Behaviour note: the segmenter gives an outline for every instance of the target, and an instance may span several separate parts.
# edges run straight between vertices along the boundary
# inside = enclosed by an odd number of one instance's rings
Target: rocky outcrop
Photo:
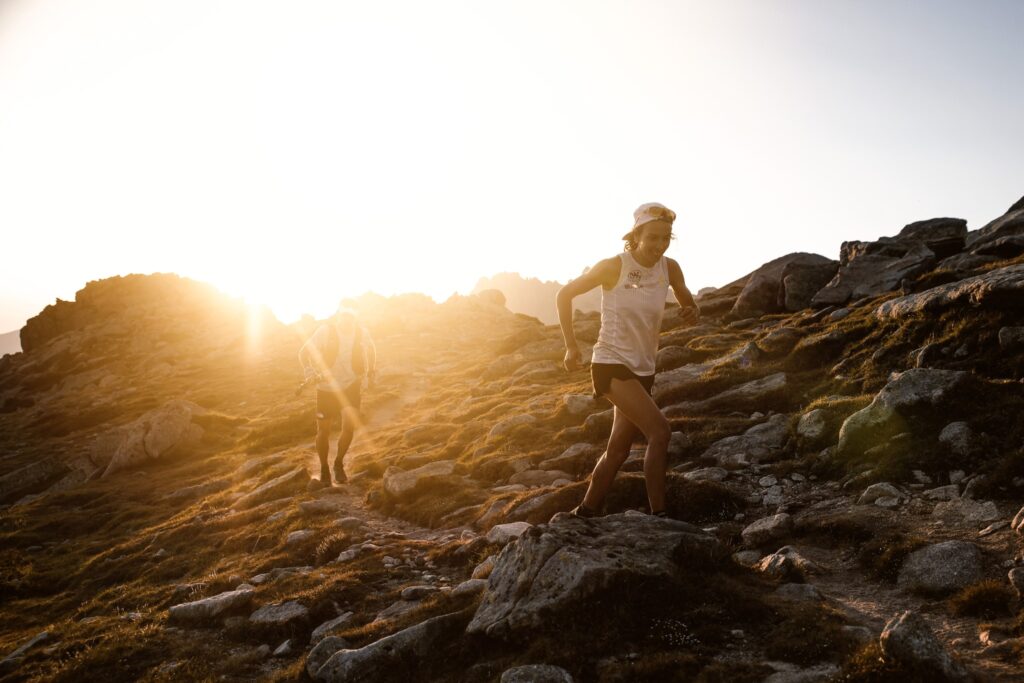
[[[915,417],[931,415],[946,407],[971,380],[970,372],[917,368],[896,374],[876,396],[868,406],[847,418],[840,429],[838,446],[840,453],[851,453],[857,450],[877,445],[895,434],[906,431]]]
[[[132,423],[96,439],[92,461],[103,469],[102,477],[153,460],[185,453],[199,444],[204,432],[203,428],[193,422],[193,417],[205,414],[206,410],[188,400],[173,400],[145,414]],[[108,448],[115,440],[117,444],[112,453]]]
[[[784,310],[787,294],[784,286],[785,276],[789,276],[794,295],[790,298],[794,306],[801,300],[809,282],[815,279],[829,282],[819,274],[815,277],[804,276],[824,270],[831,270],[833,274],[838,264],[834,261],[823,256],[807,253],[793,253],[770,261],[748,275],[746,282],[731,310],[731,316],[738,318],[751,317]]]
[[[898,289],[904,280],[925,273],[935,262],[935,254],[921,243],[914,242],[880,252],[864,251],[857,242],[844,242],[841,265],[834,279],[812,298],[812,306],[842,305],[854,299],[877,296]]]
[[[727,557],[727,552],[717,539],[690,524],[633,513],[627,513],[586,520],[566,514],[557,515],[550,524],[532,528],[516,541],[506,546],[498,556],[482,601],[467,629],[468,634],[485,633],[493,637],[508,637],[571,614],[575,607],[608,589],[620,581],[630,581],[642,577],[656,577],[669,581],[679,579],[685,572],[696,573],[714,569]]]
[[[984,274],[932,288],[922,292],[890,300],[880,305],[874,315],[881,320],[901,319],[921,313],[934,313],[953,306],[1004,308],[1015,309],[1020,307],[1024,288],[1024,263],[990,271]]]

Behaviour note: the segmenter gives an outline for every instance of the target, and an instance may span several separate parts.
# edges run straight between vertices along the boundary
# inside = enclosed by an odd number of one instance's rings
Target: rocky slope
[[[4,680],[76,680],[106,677],[147,680],[512,681],[796,681],[1019,680],[1024,627],[1020,614],[1024,485],[1024,330],[1019,326],[1024,290],[1024,201],[975,232],[955,218],[923,221],[871,243],[845,243],[837,261],[810,254],[787,255],[699,299],[705,319],[689,328],[670,310],[663,328],[654,396],[673,426],[668,521],[647,516],[638,442],[598,520],[579,520],[563,513],[578,503],[610,427],[610,406],[592,401],[587,373],[565,374],[558,328],[511,312],[490,296],[456,297],[440,306],[419,297],[357,301],[379,345],[380,383],[367,393],[367,422],[346,462],[351,485],[322,491],[307,487],[313,467],[311,396],[296,396],[297,350],[313,322],[291,328],[175,276],[126,277],[89,284],[75,299],[46,310],[21,333],[26,352],[0,360],[0,583]],[[581,341],[596,340],[598,315],[584,312],[575,323]]]

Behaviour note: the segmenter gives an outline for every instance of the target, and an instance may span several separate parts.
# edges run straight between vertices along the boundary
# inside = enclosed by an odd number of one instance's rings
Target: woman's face
[[[655,260],[660,259],[667,249],[671,241],[672,231],[672,225],[664,221],[653,221],[642,225],[635,253],[640,255],[646,260]]]

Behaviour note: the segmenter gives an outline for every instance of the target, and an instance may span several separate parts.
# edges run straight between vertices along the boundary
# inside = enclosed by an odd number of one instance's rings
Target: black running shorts
[[[359,410],[361,402],[361,380],[357,380],[344,389],[340,393],[336,392],[318,390],[316,397],[316,413],[317,419],[342,420],[342,407],[351,407]]]
[[[655,379],[655,375],[642,376],[638,375],[622,364],[591,363],[591,373],[595,399],[599,398],[608,393],[610,389],[612,379],[628,380],[633,379],[638,381],[650,395]]]

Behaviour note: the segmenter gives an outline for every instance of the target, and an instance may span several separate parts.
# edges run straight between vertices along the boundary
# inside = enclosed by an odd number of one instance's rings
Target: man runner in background
[[[328,322],[319,327],[298,352],[307,380],[319,375],[316,398],[316,448],[321,468],[320,487],[331,486],[331,476],[328,462],[330,431],[336,421],[341,429],[334,461],[334,481],[339,484],[347,483],[343,459],[352,442],[355,431],[362,423],[360,412],[362,385],[364,377],[368,378],[368,385],[372,386],[375,376],[376,350],[368,331],[358,322],[354,312],[342,305]]]

